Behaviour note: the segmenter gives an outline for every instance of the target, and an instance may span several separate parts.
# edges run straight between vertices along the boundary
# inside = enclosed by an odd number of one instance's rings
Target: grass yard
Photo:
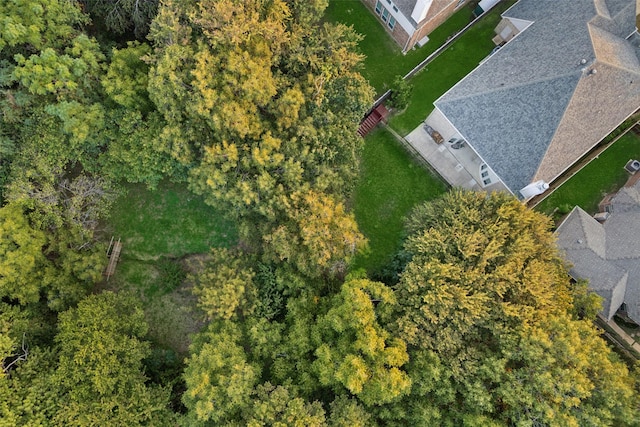
[[[607,193],[613,192],[621,188],[630,176],[623,168],[628,160],[640,158],[640,138],[632,132],[628,132],[612,145],[557,189],[549,196],[536,206],[536,210],[549,214],[553,214],[556,209],[564,214],[577,205],[589,213],[596,213],[598,204]]]
[[[128,193],[117,201],[112,210],[113,214],[110,223],[116,238],[121,237],[123,242],[123,255],[142,260],[156,260],[162,257],[176,258],[189,254],[207,252],[211,246],[226,246],[234,243],[237,238],[234,226],[223,218],[221,214],[211,207],[205,204],[201,198],[194,195],[183,186],[175,184],[164,184],[156,191],[151,191],[140,185],[127,186]]]
[[[370,251],[357,257],[354,268],[364,268],[370,272],[377,271],[400,247],[403,235],[403,219],[415,205],[443,194],[447,189],[444,183],[432,175],[413,159],[388,131],[379,128],[366,138],[359,181],[354,196],[355,215],[360,229],[369,240]]]
[[[491,39],[495,35],[493,30],[501,20],[500,15],[515,1],[508,1],[499,4],[464,34],[454,43],[409,81],[413,86],[410,102],[406,110],[390,119],[389,125],[402,135],[406,135],[418,126],[433,110],[433,102],[470,72],[478,66],[479,62],[487,56],[495,46]]]
[[[123,245],[120,261],[114,275],[103,287],[109,289],[131,292],[141,300],[150,329],[149,338],[162,347],[171,349],[181,355],[185,355],[190,341],[189,334],[197,331],[202,325],[195,307],[195,298],[185,283],[189,261],[209,252],[211,247],[230,246],[236,242],[237,234],[234,225],[223,218],[221,214],[187,190],[186,186],[166,183],[153,192],[140,185],[128,185],[126,194],[118,199],[112,209],[112,215],[108,224],[108,230],[116,239],[121,236]]]
[[[402,54],[400,46],[391,38],[375,15],[359,0],[331,0],[325,14],[325,19],[331,22],[337,22],[352,26],[359,34],[364,35],[364,39],[359,44],[360,52],[366,56],[363,69],[361,73],[375,89],[378,94],[383,94],[397,75],[405,75],[443,44],[447,38],[461,29],[471,21],[472,15],[472,9],[468,6],[463,7],[433,32],[429,35],[430,41],[421,48],[410,50],[406,55]]]

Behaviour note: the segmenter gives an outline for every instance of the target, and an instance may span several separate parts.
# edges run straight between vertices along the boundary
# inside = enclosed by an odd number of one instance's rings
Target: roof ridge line
[[[542,157],[537,169],[534,175],[534,178],[538,176],[546,158],[552,146],[555,146],[554,141],[560,127],[564,121],[564,120],[572,102],[574,100],[574,96],[582,80],[584,72],[581,68],[580,72],[580,76],[577,83],[574,87],[571,96],[569,97],[569,101],[566,105],[564,110],[559,120],[543,156]]]
[[[508,90],[530,86],[543,82],[551,81],[556,80],[570,76],[574,74],[582,74],[582,69],[578,69],[573,71],[554,75],[546,78],[542,78],[535,80],[529,80],[520,84],[515,84],[506,86],[502,86],[488,90],[474,93],[470,95],[453,98],[448,99],[444,104],[451,102],[457,101],[481,95],[491,94],[505,90]],[[442,102],[439,98],[436,102]]]
[[[640,66],[636,70],[625,66],[621,66],[617,64],[612,61],[607,61],[604,54],[602,58],[598,56],[598,52],[595,45],[594,40],[594,35],[593,31],[600,31],[610,36],[615,40],[620,42],[623,44],[632,44],[627,38],[623,38],[605,28],[602,27],[591,21],[587,23],[589,35],[593,49],[594,53],[595,59],[592,64],[594,67],[599,62],[610,66],[617,69],[640,75]],[[636,57],[638,60],[639,66],[640,64],[640,60],[636,52]]]

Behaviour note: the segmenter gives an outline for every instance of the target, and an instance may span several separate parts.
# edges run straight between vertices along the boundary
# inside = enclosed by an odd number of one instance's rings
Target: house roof
[[[640,180],[632,186],[621,189],[611,202],[612,212],[604,224],[599,223],[577,206],[557,229],[558,245],[565,253],[567,258],[573,265],[570,271],[573,277],[589,280],[592,289],[604,298],[603,314],[610,319],[623,302],[627,303],[628,314],[633,319],[640,323]]]
[[[414,20],[411,17],[413,10],[418,0],[392,0],[393,4],[395,4],[398,8],[401,13],[415,26],[416,24]],[[382,4],[386,3],[384,0]]]
[[[532,22],[529,26],[434,103],[513,192],[541,179],[549,183],[580,158],[612,130],[640,107],[640,39],[635,32],[635,0],[584,0],[574,1],[536,0],[520,0],[502,16]]]

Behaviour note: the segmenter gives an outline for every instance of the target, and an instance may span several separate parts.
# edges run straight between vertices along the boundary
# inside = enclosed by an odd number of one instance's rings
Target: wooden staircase
[[[381,104],[369,112],[361,122],[358,130],[358,134],[362,137],[366,136],[376,125],[382,121],[386,122],[389,112],[383,104]]]

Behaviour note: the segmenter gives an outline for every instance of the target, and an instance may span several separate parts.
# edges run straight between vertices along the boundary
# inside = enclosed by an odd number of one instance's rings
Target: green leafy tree
[[[106,119],[106,128],[102,135],[107,141],[106,150],[99,157],[99,169],[103,175],[114,181],[119,181],[123,180],[134,183],[143,183],[154,190],[162,179],[169,178],[179,180],[184,179],[185,171],[171,156],[162,142],[160,137],[164,124],[162,117],[156,112],[149,113],[146,117],[139,111],[126,108],[116,108],[108,111]]]
[[[86,11],[91,15],[93,19],[104,24],[108,30],[116,34],[122,34],[132,32],[138,38],[143,38],[148,31],[151,22],[157,11],[158,4],[158,0],[147,0],[143,1],[129,0],[84,0],[83,3],[86,7]]]
[[[60,425],[154,425],[163,424],[171,420],[172,416],[168,409],[168,391],[146,385],[147,380],[142,369],[142,360],[149,355],[149,345],[142,340],[147,331],[144,314],[131,297],[109,292],[87,297],[77,307],[61,314],[56,342],[60,349],[58,365],[52,379],[63,394],[54,421]]]
[[[14,326],[17,330],[26,329],[28,356],[12,366],[10,376],[0,377],[0,394],[5,398],[0,406],[0,426],[27,425],[62,425],[75,426],[98,425],[174,425],[175,415],[168,410],[169,392],[148,383],[143,371],[142,361],[149,355],[149,344],[141,340],[147,329],[143,314],[132,298],[109,292],[90,296],[80,302],[77,307],[60,314],[57,335],[51,345],[32,345],[33,321],[19,326],[14,318]]]
[[[55,352],[46,348],[30,347],[28,357],[17,365],[10,375],[0,379],[0,394],[3,398],[0,407],[0,427],[12,427],[18,425],[51,425],[60,403],[58,390],[51,378],[55,368],[56,358]]]
[[[14,79],[22,84],[30,93],[38,95],[53,95],[56,99],[67,98],[85,98],[89,96],[99,80],[103,65],[104,57],[96,41],[82,34],[80,34],[72,40],[62,53],[51,47],[46,47],[37,55],[26,57],[21,54],[15,55],[16,65],[12,74]]]
[[[318,319],[316,328],[322,342],[315,351],[316,359],[313,363],[313,368],[317,375],[321,384],[334,387],[339,386],[337,392],[343,387],[356,396],[367,406],[385,404],[410,391],[411,381],[405,372],[400,369],[409,359],[404,341],[398,338],[393,338],[381,325],[388,317],[396,302],[392,290],[380,283],[372,282],[366,279],[353,279],[343,284],[341,292],[332,299],[329,311]]]
[[[126,48],[118,49],[113,49],[106,75],[104,75],[101,81],[103,87],[109,98],[119,105],[131,109],[142,111],[148,111],[151,107],[151,103],[149,99],[147,89],[149,78],[149,66],[142,60],[151,53],[151,48],[147,43],[129,42]]]
[[[48,285],[44,281],[49,264],[43,253],[44,247],[47,241],[44,232],[33,228],[25,214],[24,207],[19,204],[15,203],[0,208],[0,292],[2,296],[17,301],[21,304],[35,303],[39,300],[42,287]]]
[[[167,122],[159,137],[172,157],[190,169],[189,183],[193,191],[203,195],[208,203],[224,207],[240,222],[241,236],[264,253],[266,262],[289,260],[307,274],[318,275],[318,270],[330,270],[342,262],[336,258],[345,248],[335,248],[335,253],[327,256],[320,242],[295,233],[324,228],[326,224],[305,227],[297,213],[306,204],[309,212],[314,206],[306,199],[313,197],[330,202],[338,210],[357,173],[357,158],[362,142],[355,132],[362,114],[372,100],[372,90],[356,70],[362,57],[352,51],[358,39],[346,26],[320,26],[311,17],[312,11],[322,9],[325,2],[246,1],[203,1],[196,5],[172,0],[162,4],[150,32],[154,50],[150,56],[149,95]],[[334,226],[341,223],[347,229],[348,215],[335,215]],[[308,261],[292,259],[298,252],[311,255]],[[347,237],[347,247],[358,241]],[[288,242],[300,242],[297,248]]]
[[[612,352],[591,323],[572,319],[567,315],[552,316],[541,319],[540,324],[525,330],[511,348],[506,349],[508,360],[504,375],[495,393],[501,405],[500,418],[517,424],[536,420],[547,425],[638,425],[638,412],[637,395],[634,391],[634,382],[627,369]]]
[[[413,256],[404,271],[397,291],[402,314],[397,322],[399,333],[411,344],[428,343],[447,357],[462,351],[472,342],[489,342],[501,332],[534,321],[544,313],[566,311],[571,305],[568,276],[556,249],[548,218],[527,209],[515,200],[503,195],[468,192],[454,190],[438,200],[416,208],[407,221],[408,237],[404,248]],[[477,327],[486,324],[486,328]]]
[[[0,4],[0,14],[3,18],[3,29],[0,33],[0,53],[9,48],[24,45],[29,45],[36,49],[41,49],[46,46],[57,46],[75,33],[74,26],[86,22],[86,17],[82,13],[77,3],[58,0],[47,0],[36,3],[27,0],[6,1]]]
[[[194,293],[198,298],[198,304],[205,314],[205,317],[209,320],[217,319],[228,320],[236,317],[238,313],[243,314],[251,314],[255,297],[251,294],[255,292],[253,284],[253,271],[237,255],[226,249],[212,249],[212,259],[203,264],[196,275],[192,275],[190,279],[194,284]]]
[[[413,89],[412,85],[401,76],[396,76],[391,87],[391,93],[389,97],[388,102],[391,107],[396,109],[401,110],[407,107],[409,103],[411,95],[412,89]]]
[[[632,382],[626,368],[604,344],[588,318],[593,302],[576,301],[583,291],[571,289],[564,261],[559,256],[547,217],[529,210],[517,200],[502,194],[486,194],[454,190],[440,199],[416,208],[407,222],[409,234],[404,248],[411,256],[397,286],[399,313],[396,323],[397,335],[407,341],[410,360],[407,371],[416,385],[405,399],[378,414],[379,419],[416,424],[474,425],[627,425],[638,419]]]
[[[293,396],[286,387],[278,386],[274,386],[269,383],[266,383],[257,387],[252,398],[252,402],[249,408],[243,415],[243,420],[248,427],[277,426],[283,426],[318,427],[326,425],[325,422],[324,410],[319,402],[307,403],[302,398]]]
[[[263,238],[269,245],[269,250],[266,254],[267,260],[276,262],[286,260],[295,265],[300,272],[310,277],[317,277],[324,273],[330,276],[334,276],[340,273],[344,274],[353,256],[366,245],[366,241],[359,231],[353,214],[347,213],[341,203],[336,203],[332,197],[310,191],[304,194],[296,193],[291,196],[292,205],[287,211],[289,221],[284,222],[269,234],[265,234]]]
[[[0,210],[0,228],[6,236],[4,253],[0,258],[0,264],[7,274],[0,274],[4,279],[2,288],[5,296],[16,299],[22,304],[36,303],[43,296],[53,310],[62,310],[78,302],[101,277],[106,261],[103,244],[96,241],[94,235],[99,220],[103,217],[113,195],[101,180],[81,175],[72,181],[64,180],[56,184],[41,176],[42,181],[25,177],[15,180],[10,186],[9,196],[12,200]],[[23,243],[16,244],[16,238]]]
[[[187,417],[188,424],[193,426],[224,423],[239,419],[240,415],[250,404],[252,391],[260,377],[260,368],[248,362],[246,353],[241,345],[242,335],[238,327],[233,323],[226,321],[220,321],[210,324],[207,330],[196,337],[190,350],[191,355],[187,360],[184,375],[187,388],[182,399],[188,410]]]
[[[328,419],[328,425],[336,427],[368,427],[376,425],[367,409],[360,405],[356,399],[352,399],[342,396],[340,396],[330,403],[330,415]]]

